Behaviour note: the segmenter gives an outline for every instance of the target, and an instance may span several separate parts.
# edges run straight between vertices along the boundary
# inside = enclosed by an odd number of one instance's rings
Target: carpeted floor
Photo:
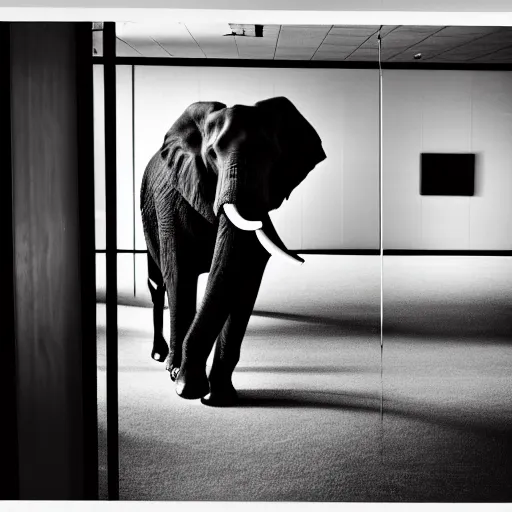
[[[152,329],[151,308],[119,305],[119,350],[120,494],[122,500],[408,501],[452,502],[457,501],[512,501],[512,325],[512,258],[484,257],[385,257],[384,265],[384,340],[381,365],[380,314],[380,259],[372,256],[331,256],[305,255],[306,263],[302,268],[289,267],[271,259],[246,336],[234,381],[243,401],[237,408],[215,409],[178,398],[164,366],[150,359]],[[105,389],[104,304],[98,304],[99,362],[99,397],[102,491],[105,497]]]

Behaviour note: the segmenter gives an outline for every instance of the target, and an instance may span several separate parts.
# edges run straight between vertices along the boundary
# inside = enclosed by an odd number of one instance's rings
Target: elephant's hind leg
[[[153,304],[153,321],[154,333],[153,346],[151,356],[154,360],[161,362],[165,361],[169,352],[168,346],[163,335],[163,315],[165,295],[165,285],[160,270],[152,257],[148,252],[148,286],[151,296]]]
[[[167,363],[167,369],[170,373],[173,381],[177,379],[182,358],[182,348],[184,339],[196,314],[197,288],[198,271],[195,267],[194,262],[189,262],[181,260],[179,265],[173,270],[173,274],[167,281],[167,288],[170,316],[170,351]]]
[[[264,254],[254,260],[237,287],[237,296],[233,304],[228,318],[222,330],[217,339],[212,367],[209,375],[210,393],[201,400],[204,405],[223,407],[235,405],[238,400],[237,393],[232,383],[232,375],[240,357],[241,346],[255,303],[264,271],[268,260],[268,254]]]

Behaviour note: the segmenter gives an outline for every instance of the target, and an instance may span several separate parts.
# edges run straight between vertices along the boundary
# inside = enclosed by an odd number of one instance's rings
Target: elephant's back
[[[146,202],[153,198],[169,185],[170,188],[170,171],[168,167],[159,152],[156,152],[148,163],[143,174],[141,184],[140,199],[141,210],[142,210]]]
[[[201,260],[201,267],[205,267],[204,271],[208,270],[214,247],[217,226],[210,223],[192,208],[172,184],[171,170],[158,151],[147,164],[141,183],[141,198],[140,202],[142,222],[148,250],[159,267],[165,279],[170,271],[179,240],[183,250],[190,250],[196,259]]]
[[[163,163],[158,151],[151,159],[146,167],[142,177],[140,193],[140,210],[144,234],[148,250],[156,263],[160,266],[160,254],[159,227],[156,204],[155,195],[157,191],[157,187],[163,185],[165,177],[165,172]]]

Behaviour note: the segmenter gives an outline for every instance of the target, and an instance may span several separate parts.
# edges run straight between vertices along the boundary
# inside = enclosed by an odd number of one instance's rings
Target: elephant
[[[200,399],[204,405],[229,406],[237,404],[238,396],[232,382],[232,374],[239,360],[242,341],[257,297],[265,268],[272,253],[298,263],[305,261],[286,248],[270,220],[269,212],[279,207],[317,164],[326,158],[319,135],[288,98],[275,97],[260,101],[251,106],[239,105],[228,107],[224,103],[202,101],[191,104],[169,129],[160,148],[152,157],[144,171],[140,192],[140,208],[148,258],[148,285],[153,306],[153,359],[165,363],[179,396],[186,399]],[[163,335],[163,313],[166,292],[170,316],[170,338],[168,346]],[[198,275],[209,272],[203,300],[196,312]],[[214,345],[213,363],[207,376],[207,361]]]

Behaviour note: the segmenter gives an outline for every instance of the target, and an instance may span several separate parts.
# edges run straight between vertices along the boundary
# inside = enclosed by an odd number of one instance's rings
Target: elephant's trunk
[[[246,231],[256,231],[256,235],[261,244],[269,253],[290,263],[299,264],[305,263],[303,259],[289,252],[273,228],[263,231],[263,223],[259,220],[249,220],[241,215],[236,205],[244,205],[245,209],[253,219],[263,214],[268,217],[266,205],[269,198],[262,192],[266,190],[263,182],[256,180],[249,180],[247,175],[258,176],[263,173],[255,173],[239,172],[239,168],[246,166],[246,162],[242,164],[237,158],[232,158],[224,168],[222,172],[218,173],[217,189],[213,209],[216,216],[222,207],[230,222],[239,229]]]

